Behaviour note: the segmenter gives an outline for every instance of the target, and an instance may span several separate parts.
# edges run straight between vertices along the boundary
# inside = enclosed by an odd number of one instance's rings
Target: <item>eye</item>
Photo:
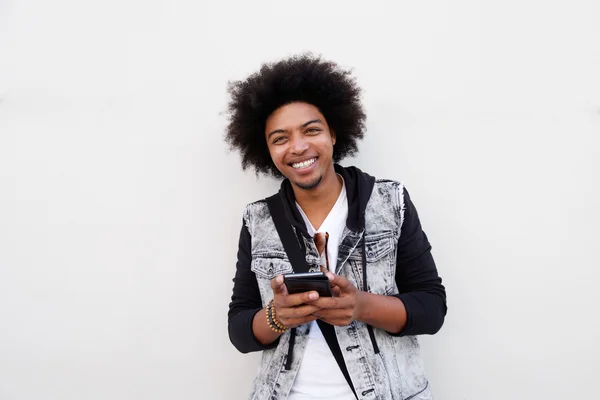
[[[283,136],[278,136],[280,137],[276,137],[272,142],[272,144],[284,144],[287,139],[287,137]]]
[[[321,131],[321,129],[314,127],[307,129],[307,133],[313,133],[313,134],[317,133]]]

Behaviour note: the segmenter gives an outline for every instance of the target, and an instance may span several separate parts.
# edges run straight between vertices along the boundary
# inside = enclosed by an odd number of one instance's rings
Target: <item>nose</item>
[[[299,134],[295,134],[291,136],[290,141],[290,149],[292,153],[297,154],[301,154],[308,149],[308,142],[304,136],[305,135]]]

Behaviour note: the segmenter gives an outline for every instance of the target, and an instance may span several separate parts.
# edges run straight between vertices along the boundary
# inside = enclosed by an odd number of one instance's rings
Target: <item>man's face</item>
[[[297,187],[308,190],[317,187],[326,174],[334,173],[332,158],[335,141],[335,134],[331,132],[325,118],[315,106],[301,102],[295,102],[283,106],[277,109],[267,118],[265,132],[268,148],[272,159],[277,169]]]

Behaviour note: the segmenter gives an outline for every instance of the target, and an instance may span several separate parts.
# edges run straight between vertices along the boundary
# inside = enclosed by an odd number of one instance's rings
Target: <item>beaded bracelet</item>
[[[283,326],[274,319],[272,309],[273,311],[273,307],[272,303],[269,303],[267,307],[266,314],[267,323],[271,329],[272,330],[278,333],[283,333],[286,329],[282,327]]]
[[[268,322],[272,330],[273,330],[279,333],[285,332],[288,328],[279,321],[276,317],[276,313],[273,300],[272,299],[269,303],[268,312]]]
[[[287,327],[277,319],[276,312],[276,311],[273,300],[271,300],[271,317],[272,321],[278,328],[283,330],[287,330]]]
[[[283,325],[275,316],[275,310],[273,302],[273,299],[268,302],[266,309],[266,316],[267,322],[270,328],[277,333],[281,333],[285,332],[288,328]]]

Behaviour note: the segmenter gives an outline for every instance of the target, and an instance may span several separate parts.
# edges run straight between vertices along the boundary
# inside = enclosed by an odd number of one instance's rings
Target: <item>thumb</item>
[[[284,282],[283,275],[277,275],[277,276],[272,279],[271,278],[270,285],[275,296],[276,295],[281,294],[281,295],[285,294],[286,290],[286,288]]]
[[[339,287],[337,286],[332,286],[332,291],[333,297],[340,297],[341,293],[341,291]]]
[[[355,287],[346,277],[343,276],[330,273],[331,277],[328,276],[330,280],[331,285],[339,287],[342,293],[345,292],[350,292],[357,289]]]

